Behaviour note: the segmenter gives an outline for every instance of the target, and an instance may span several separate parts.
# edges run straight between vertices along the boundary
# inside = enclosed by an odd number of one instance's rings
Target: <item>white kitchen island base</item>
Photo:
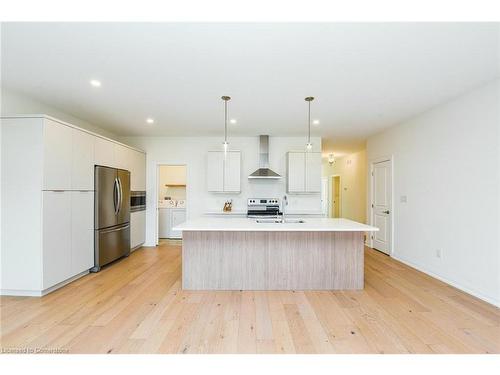
[[[182,269],[182,288],[188,290],[345,290],[362,289],[364,285],[364,232],[360,231],[237,231],[233,230],[226,231],[192,231],[183,231]]]

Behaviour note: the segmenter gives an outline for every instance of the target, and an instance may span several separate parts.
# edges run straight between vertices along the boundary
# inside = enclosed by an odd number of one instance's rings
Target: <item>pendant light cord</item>
[[[225,112],[225,137],[224,141],[227,142],[227,100],[224,100]]]
[[[310,115],[310,111],[311,101],[308,101],[308,143],[312,142],[311,141],[310,132],[311,134],[311,126]]]

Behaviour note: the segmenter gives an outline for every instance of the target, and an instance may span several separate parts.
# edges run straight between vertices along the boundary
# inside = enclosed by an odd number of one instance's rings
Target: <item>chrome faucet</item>
[[[284,224],[285,220],[285,207],[288,206],[288,199],[286,195],[284,195],[282,201],[282,221]]]

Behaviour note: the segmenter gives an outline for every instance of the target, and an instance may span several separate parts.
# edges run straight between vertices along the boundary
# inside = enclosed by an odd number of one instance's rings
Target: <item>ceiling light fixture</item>
[[[93,79],[91,81],[90,79],[90,84],[94,87],[101,87],[101,82],[97,80]]]
[[[311,101],[315,100],[314,99],[314,97],[307,97],[306,96],[305,101],[308,102],[308,139],[306,145],[306,150],[308,151],[312,150],[311,135],[311,117],[310,113],[311,111],[310,109],[311,105]]]
[[[231,98],[228,96],[222,96],[221,98],[224,102],[224,139],[223,146],[225,157],[226,155],[228,150],[228,146],[229,144],[227,140],[227,104],[228,102]]]
[[[334,154],[332,153],[330,153],[328,157],[328,162],[331,167],[335,162]]]
[[[313,125],[319,125],[320,123],[321,122],[317,119],[316,119],[314,120],[313,121]]]
[[[153,124],[154,123],[154,119],[152,118],[147,118],[146,121],[148,124]]]
[[[230,119],[230,123],[232,124],[236,124],[237,122],[237,120],[235,119]]]

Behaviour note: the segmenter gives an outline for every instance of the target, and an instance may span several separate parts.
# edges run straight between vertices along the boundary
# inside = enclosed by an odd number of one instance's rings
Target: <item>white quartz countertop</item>
[[[256,219],[233,217],[229,218],[205,217],[189,220],[173,228],[174,230],[187,231],[312,231],[323,232],[327,231],[340,232],[358,231],[367,232],[378,231],[378,228],[346,219],[318,218],[303,218],[304,223],[257,223]]]

